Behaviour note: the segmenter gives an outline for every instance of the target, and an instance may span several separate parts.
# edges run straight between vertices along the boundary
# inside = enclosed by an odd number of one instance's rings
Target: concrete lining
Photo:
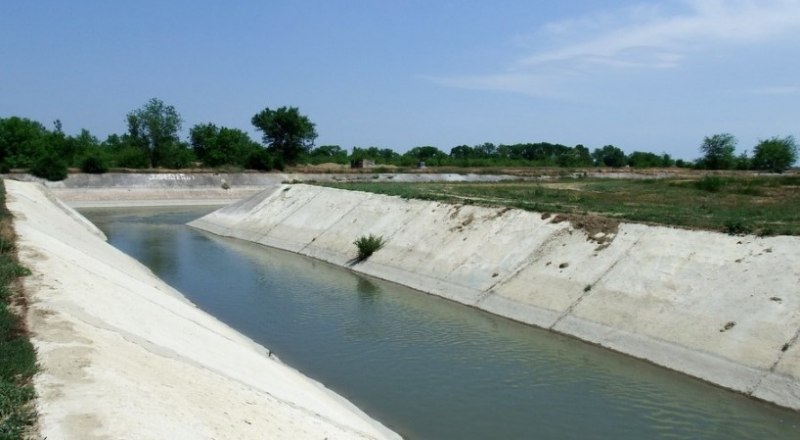
[[[128,206],[213,205],[226,205],[250,196],[266,189],[275,187],[283,182],[343,182],[347,181],[404,182],[425,182],[436,181],[463,182],[516,180],[520,177],[509,175],[434,173],[289,173],[271,172],[267,173],[247,172],[234,173],[214,172],[130,173],[111,172],[100,174],[72,173],[65,180],[53,182],[24,173],[7,174],[2,177],[22,181],[40,183],[69,205],[75,208]]]
[[[19,259],[33,274],[22,279],[29,304],[26,317],[40,370],[34,379],[40,438],[67,439],[109,438],[152,439],[231,439],[254,438],[287,439],[400,439],[399,435],[377,422],[342,397],[281,362],[266,349],[201,310],[134,259],[108,244],[103,233],[78,213],[61,202],[40,185],[5,180],[6,203],[14,218]]]
[[[623,223],[609,245],[603,247],[566,222],[556,223],[535,213],[516,210],[452,205],[303,185],[292,185],[271,189],[194,221],[191,225],[217,234],[252,241],[318,258],[362,273],[396,282],[506,317],[568,335],[673,369],[742,393],[794,409],[800,409],[800,351],[796,343],[800,329],[800,238],[787,236],[760,238]],[[354,240],[369,233],[385,237],[386,245],[365,262],[355,264]]]

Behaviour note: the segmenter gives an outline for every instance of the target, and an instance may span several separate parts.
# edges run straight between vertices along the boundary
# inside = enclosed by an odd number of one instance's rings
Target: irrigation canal
[[[282,360],[339,393],[408,439],[777,439],[800,438],[800,414],[778,408],[588,344],[520,324],[391,283],[362,277],[344,269],[286,252],[236,240],[221,238],[186,227],[185,223],[208,212],[211,208],[174,208],[82,209],[82,213],[106,233],[110,243],[138,260],[204,310],[274,351]]]

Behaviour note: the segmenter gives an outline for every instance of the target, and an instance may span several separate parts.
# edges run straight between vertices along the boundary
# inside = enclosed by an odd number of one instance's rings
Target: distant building
[[[374,160],[364,159],[357,159],[355,160],[351,160],[350,164],[351,168],[355,169],[362,168],[370,168],[375,167],[375,162]]]

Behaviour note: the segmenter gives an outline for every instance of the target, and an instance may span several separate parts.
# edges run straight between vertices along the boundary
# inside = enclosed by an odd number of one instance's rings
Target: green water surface
[[[514,322],[391,283],[359,276],[349,271],[297,255],[241,241],[222,238],[184,226],[212,208],[85,209],[81,211],[107,234],[110,243],[137,259],[203,309],[275,352],[282,360],[329,387],[408,439],[800,439],[800,414],[757,401],[607,350]]]

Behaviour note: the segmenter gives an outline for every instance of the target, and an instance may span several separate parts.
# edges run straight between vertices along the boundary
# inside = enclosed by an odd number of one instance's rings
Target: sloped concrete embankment
[[[286,179],[280,174],[246,173],[121,173],[87,174],[71,174],[63,181],[51,182],[26,174],[20,174],[9,176],[17,180],[41,183],[61,200],[74,207],[130,206],[189,205],[224,205],[254,194],[279,184]]]
[[[57,439],[143,438],[198,439],[280,438],[285,439],[316,438],[363,439],[400,438],[339,396],[272,357],[267,350],[203,312],[137,262],[106,243],[104,234],[38,184],[6,180],[7,204],[15,219],[20,261],[34,273],[23,281],[29,300],[28,322],[42,371],[35,377],[41,437]]]
[[[185,173],[123,173],[113,172],[100,174],[73,173],[62,181],[52,182],[27,174],[12,174],[5,176],[16,180],[40,183],[46,187],[61,200],[73,207],[137,206],[188,205],[225,205],[286,182],[386,181],[420,182],[437,181],[462,182],[511,180],[517,178],[510,175],[428,173],[412,174],[388,173],[246,173],[215,173],[207,172]]]
[[[525,211],[452,205],[295,184],[264,192],[224,208],[191,223],[193,227],[303,254],[408,286],[519,321],[570,335],[780,405],[800,410],[800,348],[796,342],[800,324],[800,237],[755,238],[623,223],[611,243],[602,246],[568,224]],[[355,264],[355,239],[368,233],[384,236],[387,245],[364,262]]]

